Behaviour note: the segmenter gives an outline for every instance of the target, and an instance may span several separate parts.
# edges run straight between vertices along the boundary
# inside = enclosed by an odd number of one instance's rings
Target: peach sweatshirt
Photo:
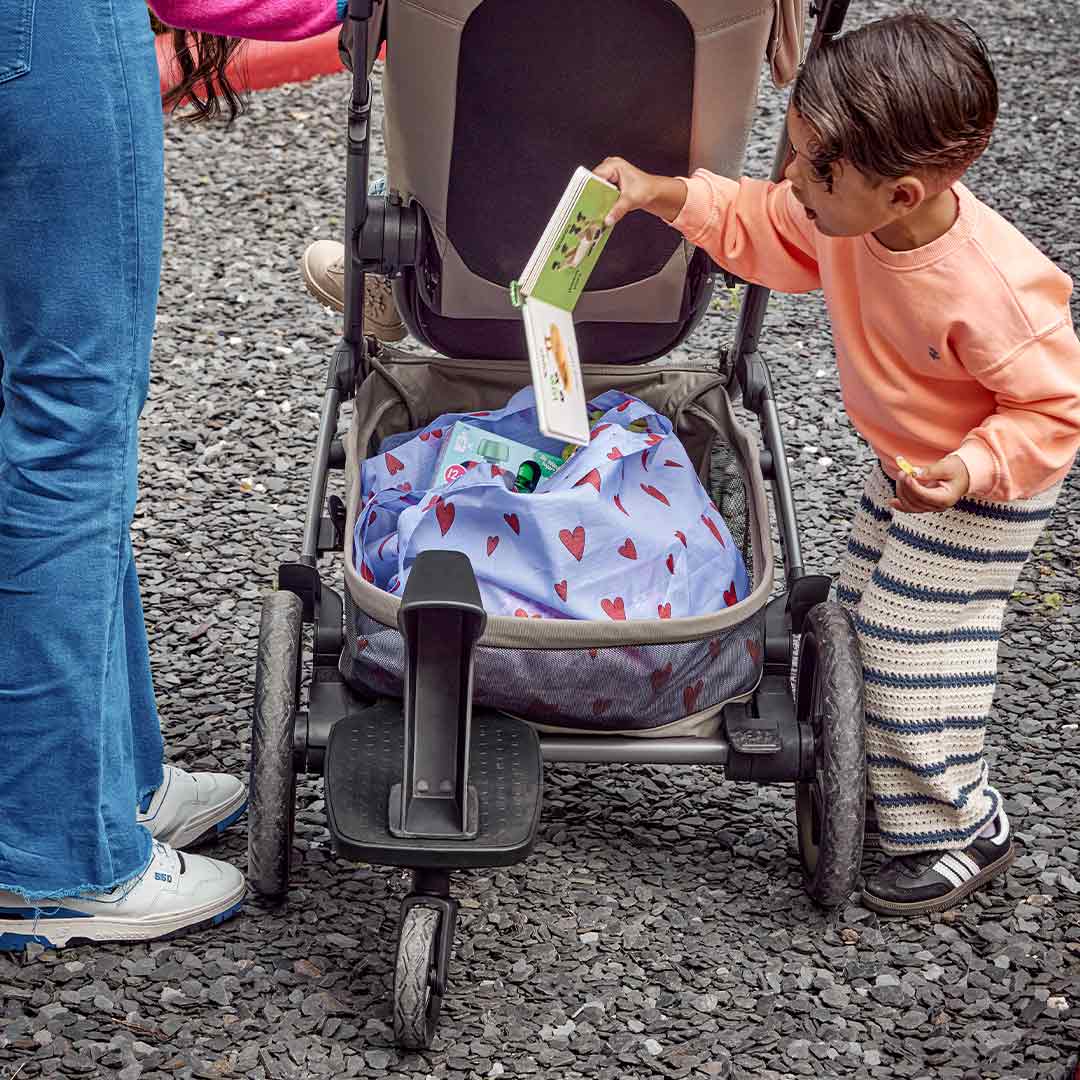
[[[949,232],[915,251],[890,251],[872,236],[833,239],[820,233],[791,192],[791,184],[746,179],[735,181],[699,170],[688,181],[688,198],[672,225],[724,267],[748,281],[789,293],[823,289],[831,319],[844,406],[856,430],[867,440],[890,477],[897,478],[896,454],[922,466],[956,452],[970,470],[971,494],[1002,501],[1026,498],[1050,487],[1068,473],[1080,443],[1080,347],[1069,312],[1072,281],[1007,222],[959,183],[954,186],[960,214]]]

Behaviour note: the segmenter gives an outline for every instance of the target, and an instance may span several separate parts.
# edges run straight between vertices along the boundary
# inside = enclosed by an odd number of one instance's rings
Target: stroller
[[[328,824],[336,851],[348,859],[411,869],[414,887],[401,906],[393,1001],[395,1037],[407,1049],[430,1045],[447,985],[458,907],[449,889],[452,870],[514,864],[527,856],[538,832],[545,762],[719,764],[730,779],[795,784],[798,848],[808,895],[827,908],[848,899],[860,868],[865,810],[862,675],[856,638],[846,613],[827,599],[831,578],[804,571],[777,408],[757,343],[769,292],[758,285],[745,289],[733,347],[704,369],[656,364],[689,334],[709,307],[716,267],[668,227],[644,214],[631,215],[615,231],[574,313],[588,393],[624,390],[668,417],[739,545],[751,577],[750,594],[721,612],[681,619],[583,621],[487,617],[468,557],[452,551],[422,551],[400,599],[376,588],[357,571],[352,540],[360,506],[360,467],[388,437],[421,428],[443,413],[495,409],[530,381],[524,333],[506,287],[520,271],[574,167],[619,151],[650,172],[685,175],[698,166],[738,176],[764,59],[790,78],[804,30],[801,0],[351,0],[341,40],[354,72],[348,111],[345,328],[326,383],[301,555],[279,568],[278,590],[264,598],[255,682],[249,829],[249,876],[257,893],[279,900],[288,890],[297,773],[323,774]],[[411,333],[439,356],[416,356],[364,340],[363,273],[392,274],[394,296]],[[371,69],[384,38],[389,194],[367,197]],[[821,0],[811,49],[840,30],[848,0]],[[783,550],[784,590],[776,594],[765,480],[771,483]],[[320,580],[318,555],[345,550],[345,597]],[[737,421],[730,401],[737,392],[760,420],[763,448]],[[347,497],[325,496],[330,469],[345,469]],[[304,625],[311,625],[311,674],[303,697]],[[354,401],[348,433],[337,438],[339,405]],[[655,693],[623,694],[634,671]],[[788,149],[782,136],[774,171],[780,175]]]

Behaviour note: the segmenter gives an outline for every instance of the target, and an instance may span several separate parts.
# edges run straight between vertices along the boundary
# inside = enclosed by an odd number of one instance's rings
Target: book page
[[[584,186],[563,219],[562,228],[557,231],[534,283],[528,280],[523,284],[526,294],[568,311],[573,309],[606,243],[611,229],[604,224],[604,219],[619,197],[618,189],[584,170],[585,174]]]
[[[571,313],[534,297],[526,298],[522,308],[537,404],[538,422],[541,431],[550,437],[581,445],[589,443],[589,426],[576,337]]]

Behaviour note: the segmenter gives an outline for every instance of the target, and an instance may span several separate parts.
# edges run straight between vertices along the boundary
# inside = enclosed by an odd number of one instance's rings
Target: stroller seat
[[[766,55],[787,76],[801,36],[801,4],[767,0],[548,0],[524,5],[506,0],[390,0],[382,10],[389,51],[383,79],[389,188],[416,209],[421,228],[416,260],[394,282],[395,297],[412,334],[445,357],[433,364],[385,349],[378,359],[378,371],[360,390],[346,449],[349,495],[346,537],[352,536],[359,499],[359,466],[387,436],[431,422],[440,412],[496,408],[530,380],[524,332],[507,287],[520,272],[574,168],[618,152],[651,172],[686,176],[698,166],[738,176]],[[669,415],[740,546],[754,585],[749,598],[711,617],[622,623],[490,619],[477,651],[475,702],[528,718],[543,730],[711,736],[723,705],[751,693],[761,674],[764,606],[772,588],[773,567],[765,495],[754,444],[737,423],[716,372],[677,372],[644,367],[682,342],[709,306],[714,266],[675,231],[651,215],[633,214],[618,224],[573,314],[589,392],[628,388]],[[400,696],[405,673],[404,644],[396,624],[399,601],[362,580],[347,542],[344,673],[353,686]]]

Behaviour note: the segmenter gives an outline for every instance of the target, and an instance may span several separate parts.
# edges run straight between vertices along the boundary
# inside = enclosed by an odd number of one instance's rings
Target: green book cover
[[[588,173],[588,178],[564,219],[564,223],[550,247],[537,277],[527,294],[567,311],[573,310],[606,244],[611,228],[604,224],[604,219],[619,197],[618,188]]]

